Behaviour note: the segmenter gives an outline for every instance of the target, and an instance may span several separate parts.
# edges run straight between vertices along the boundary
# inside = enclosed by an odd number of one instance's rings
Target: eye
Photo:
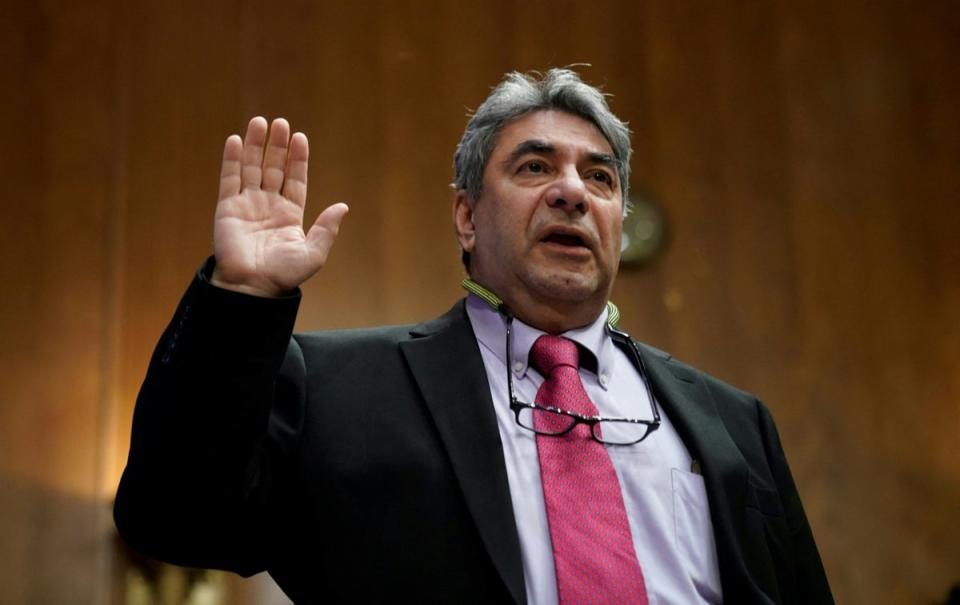
[[[541,161],[537,160],[532,160],[526,162],[521,165],[520,170],[522,172],[527,172],[535,174],[539,174],[545,172],[545,165]]]
[[[598,182],[603,183],[607,185],[613,185],[613,178],[611,174],[605,171],[601,170],[596,170],[589,173],[588,178]]]

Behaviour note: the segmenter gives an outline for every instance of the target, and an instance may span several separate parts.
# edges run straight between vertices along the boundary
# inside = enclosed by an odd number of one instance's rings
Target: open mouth
[[[576,235],[568,233],[554,232],[542,239],[543,242],[552,243],[568,247],[588,247],[586,242],[580,237]]]

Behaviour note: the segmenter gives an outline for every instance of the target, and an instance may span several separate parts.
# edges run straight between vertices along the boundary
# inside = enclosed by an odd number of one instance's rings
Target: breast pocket
[[[672,473],[672,490],[674,513],[674,529],[676,549],[698,592],[708,603],[721,602],[719,570],[714,535],[703,476],[673,468]]]

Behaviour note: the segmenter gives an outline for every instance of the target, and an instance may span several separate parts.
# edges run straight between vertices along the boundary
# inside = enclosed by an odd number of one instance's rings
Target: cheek
[[[616,212],[610,211],[604,216],[602,221],[598,224],[602,237],[609,238],[619,238],[619,236],[622,231],[622,217],[618,208]]]
[[[605,231],[602,235],[609,251],[615,256],[619,254],[622,242],[622,217],[618,214],[610,219],[604,227]]]
[[[495,258],[503,255],[510,243],[511,239],[509,222],[504,220],[503,217],[494,213],[489,213],[483,217],[483,220],[477,223],[477,248],[482,250],[485,255]]]

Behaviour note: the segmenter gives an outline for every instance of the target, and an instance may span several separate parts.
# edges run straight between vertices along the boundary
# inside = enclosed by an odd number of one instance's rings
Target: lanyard
[[[464,289],[475,295],[482,300],[494,310],[508,317],[512,317],[512,314],[505,304],[504,301],[495,294],[469,277],[462,279],[461,285]],[[606,322],[608,328],[614,330],[618,330],[619,321],[621,316],[619,309],[612,301],[607,301],[606,306],[608,314]]]

